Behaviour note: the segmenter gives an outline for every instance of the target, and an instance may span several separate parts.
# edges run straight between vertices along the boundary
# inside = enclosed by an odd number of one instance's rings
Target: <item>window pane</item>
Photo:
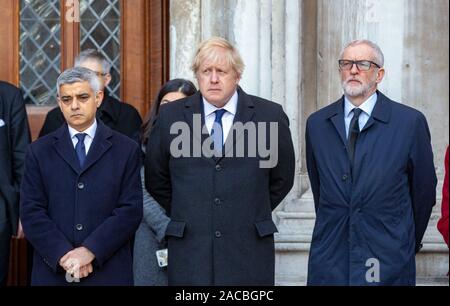
[[[59,0],[20,0],[20,86],[24,93],[26,103],[38,105],[50,105],[56,103],[56,81],[60,71],[60,15]]]
[[[116,98],[120,98],[120,5],[119,0],[80,0],[80,26],[81,40],[80,47],[81,51],[92,48],[102,51],[111,64],[111,70],[112,80],[108,87],[110,95]]]

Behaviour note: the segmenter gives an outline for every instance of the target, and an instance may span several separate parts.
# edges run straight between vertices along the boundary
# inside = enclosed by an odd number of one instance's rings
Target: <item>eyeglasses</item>
[[[352,61],[354,60],[340,60],[338,61],[340,69],[345,70],[351,70],[354,64],[356,64],[358,70],[361,71],[366,71],[370,70],[372,65],[376,66],[377,68],[381,68],[379,65],[372,61],[366,60]]]
[[[103,77],[107,75],[109,73],[103,73],[95,71],[93,72],[99,77]]]

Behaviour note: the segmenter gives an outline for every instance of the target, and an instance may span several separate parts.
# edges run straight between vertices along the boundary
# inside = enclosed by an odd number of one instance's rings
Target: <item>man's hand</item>
[[[87,277],[91,273],[93,272],[92,262],[95,258],[95,255],[85,247],[79,247],[69,252],[60,259],[59,263],[66,271],[74,276],[74,277],[79,278]]]

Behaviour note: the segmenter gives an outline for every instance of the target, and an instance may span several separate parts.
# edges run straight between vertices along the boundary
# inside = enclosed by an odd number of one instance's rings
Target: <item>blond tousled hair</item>
[[[221,48],[227,50],[227,60],[230,65],[240,78],[244,71],[245,66],[241,57],[237,49],[229,42],[225,39],[220,37],[213,37],[209,39],[202,42],[199,46],[194,57],[193,62],[191,68],[196,76],[202,61],[207,60],[214,62],[218,62],[218,53],[214,50],[217,48]]]

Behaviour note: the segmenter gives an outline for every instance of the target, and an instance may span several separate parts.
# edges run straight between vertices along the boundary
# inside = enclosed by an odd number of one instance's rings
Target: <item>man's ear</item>
[[[105,87],[107,87],[111,81],[112,79],[112,77],[110,73],[108,73],[104,76],[105,80],[105,84],[104,82]]]
[[[383,79],[385,75],[385,70],[384,68],[380,68],[378,71],[377,75],[377,79],[376,80],[377,84],[381,83],[381,82]]]
[[[98,91],[95,96],[95,101],[98,109],[98,106],[99,108],[103,100],[104,94],[104,92],[102,91]]]

